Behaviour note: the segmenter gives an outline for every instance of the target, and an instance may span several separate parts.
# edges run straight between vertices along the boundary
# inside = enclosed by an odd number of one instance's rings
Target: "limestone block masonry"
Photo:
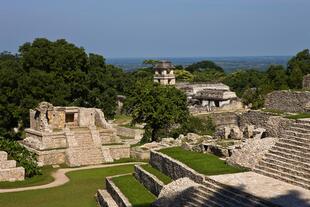
[[[164,185],[165,184],[161,181],[155,176],[145,170],[140,166],[139,165],[135,165],[135,171],[134,175],[137,180],[141,183],[152,193],[157,196],[159,195]]]
[[[263,158],[255,168],[255,172],[296,185],[300,186],[309,190],[310,190],[310,119],[300,119],[302,120],[297,120],[297,122],[290,125],[287,129],[285,134],[281,136],[272,148],[267,152]]]
[[[106,180],[106,186],[107,192],[108,192],[119,207],[132,207],[132,205],[126,197],[121,191],[114,183],[112,180],[113,177],[107,177]],[[120,176],[124,176],[122,175],[117,175]],[[113,176],[116,177],[118,176]]]
[[[7,160],[7,153],[3,151],[0,151],[0,181],[17,181],[24,180],[25,175],[25,171],[23,167],[16,167],[16,161],[14,160]]]
[[[124,145],[116,134],[116,129],[106,121],[103,113],[99,108],[67,107],[55,106],[46,102],[42,102],[34,110],[30,110],[30,128],[26,129],[26,138],[20,143],[36,154],[40,166],[47,165],[60,164],[64,163],[72,167],[87,165],[94,165],[109,162],[122,158],[126,158],[130,157],[130,145]]]
[[[185,204],[181,206],[194,206],[198,207],[209,206],[218,206],[241,207],[251,207],[255,206],[266,207],[277,207],[279,206],[270,202],[252,195],[237,188],[231,187],[218,182],[208,177],[198,173],[184,164],[167,156],[162,153],[154,151],[151,151],[151,155],[150,164],[165,174],[176,180],[183,177],[187,177],[202,185],[198,188],[193,191],[190,191],[186,194],[182,198]]]
[[[299,113],[306,112],[310,112],[310,91],[275,91],[270,93],[266,96],[265,105],[266,109],[277,110],[287,112]]]

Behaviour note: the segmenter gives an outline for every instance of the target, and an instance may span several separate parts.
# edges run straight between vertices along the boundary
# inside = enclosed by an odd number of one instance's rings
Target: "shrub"
[[[0,137],[0,150],[5,151],[6,151],[11,158],[17,161],[17,163],[25,169],[25,173],[26,177],[30,177],[41,174],[41,170],[38,166],[37,164],[37,160],[34,153],[31,152],[21,145],[16,141],[3,138]]]
[[[209,117],[206,119],[202,119],[197,117],[191,116],[187,119],[187,121],[182,124],[179,128],[172,130],[170,136],[176,138],[181,134],[194,133],[202,135],[211,135],[213,134],[215,130],[215,126],[211,117]]]

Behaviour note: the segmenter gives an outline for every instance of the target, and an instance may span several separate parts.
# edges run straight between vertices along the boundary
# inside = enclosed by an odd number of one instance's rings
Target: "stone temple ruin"
[[[176,81],[175,82],[174,67],[171,62],[167,61],[159,61],[154,67],[155,74],[154,77],[154,81],[155,83],[159,83],[163,85],[175,85]]]
[[[17,181],[24,180],[25,175],[25,171],[23,167],[17,167],[16,165],[16,161],[14,160],[8,160],[8,156],[7,152],[1,151],[0,152],[0,181]]]
[[[58,107],[46,102],[41,102],[38,107],[30,111],[30,128],[26,129],[26,137],[22,142],[22,144],[37,155],[39,163],[43,165],[61,164],[64,163],[70,166],[79,166],[84,165],[99,164],[130,156],[130,146],[122,144],[119,137],[116,134],[116,130],[106,121],[103,113],[100,109],[94,108],[70,107]]]
[[[200,112],[223,111],[236,110],[244,108],[241,102],[237,96],[235,92],[230,91],[229,86],[221,83],[212,84],[200,83],[202,84],[197,83],[192,84],[188,83],[179,83],[175,86],[179,89],[185,92],[190,106],[190,111],[195,113],[196,112]]]

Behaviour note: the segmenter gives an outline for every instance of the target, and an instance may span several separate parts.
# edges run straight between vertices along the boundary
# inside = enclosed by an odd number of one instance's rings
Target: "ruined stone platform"
[[[224,175],[208,176],[216,181],[239,189],[243,191],[264,199],[278,205],[285,207],[291,207],[295,206],[302,207],[310,207],[310,191],[298,186],[293,185],[262,175],[258,174],[254,172],[243,172],[245,173],[228,174]]]

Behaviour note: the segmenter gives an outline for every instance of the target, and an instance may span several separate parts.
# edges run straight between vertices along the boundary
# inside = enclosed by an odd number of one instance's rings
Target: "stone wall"
[[[119,126],[115,126],[115,127],[117,131],[118,132],[116,132],[118,136],[121,136],[134,139],[141,139],[143,137],[144,131],[143,129],[136,129],[130,128]]]
[[[108,149],[112,158],[112,159],[117,160],[123,158],[129,158],[130,156],[130,146],[128,145],[109,145],[105,146],[102,146],[102,151],[105,151],[103,150]]]
[[[155,176],[143,169],[141,166],[135,165],[135,171],[134,175],[138,181],[139,181],[151,192],[155,195],[158,196],[160,192],[164,185],[165,184],[161,181]]]
[[[304,76],[303,81],[303,89],[310,89],[310,74],[306,74],[308,75]]]
[[[198,117],[207,120],[209,116],[210,117],[211,117],[216,127],[227,126],[237,126],[238,124],[238,116],[236,113],[232,112],[225,112],[221,113],[215,113],[201,114],[196,116]]]
[[[276,116],[266,112],[252,110],[239,115],[239,122],[240,128],[243,128],[248,125],[254,125],[258,127],[266,129],[267,135],[267,136],[274,137],[281,137],[288,126],[294,122],[294,120],[287,119],[279,116]]]
[[[16,167],[16,161],[14,160],[8,160],[8,156],[7,152],[1,151],[0,152],[0,181],[17,181],[24,180],[25,175],[25,171],[23,167]]]
[[[106,188],[108,192],[112,197],[119,207],[132,207],[131,203],[128,200],[123,194],[117,186],[113,183],[112,178],[113,177],[107,177],[106,180]]]
[[[266,97],[265,104],[265,108],[273,110],[277,110],[285,112],[290,112],[297,113],[306,112],[310,112],[310,91],[276,91],[269,93]]]
[[[204,175],[198,173],[184,164],[176,160],[175,160],[164,154],[156,151],[151,151],[150,157],[150,161],[149,161],[151,165],[170,177],[175,180],[180,178],[187,177],[194,181],[198,183],[202,183],[204,180]]]

